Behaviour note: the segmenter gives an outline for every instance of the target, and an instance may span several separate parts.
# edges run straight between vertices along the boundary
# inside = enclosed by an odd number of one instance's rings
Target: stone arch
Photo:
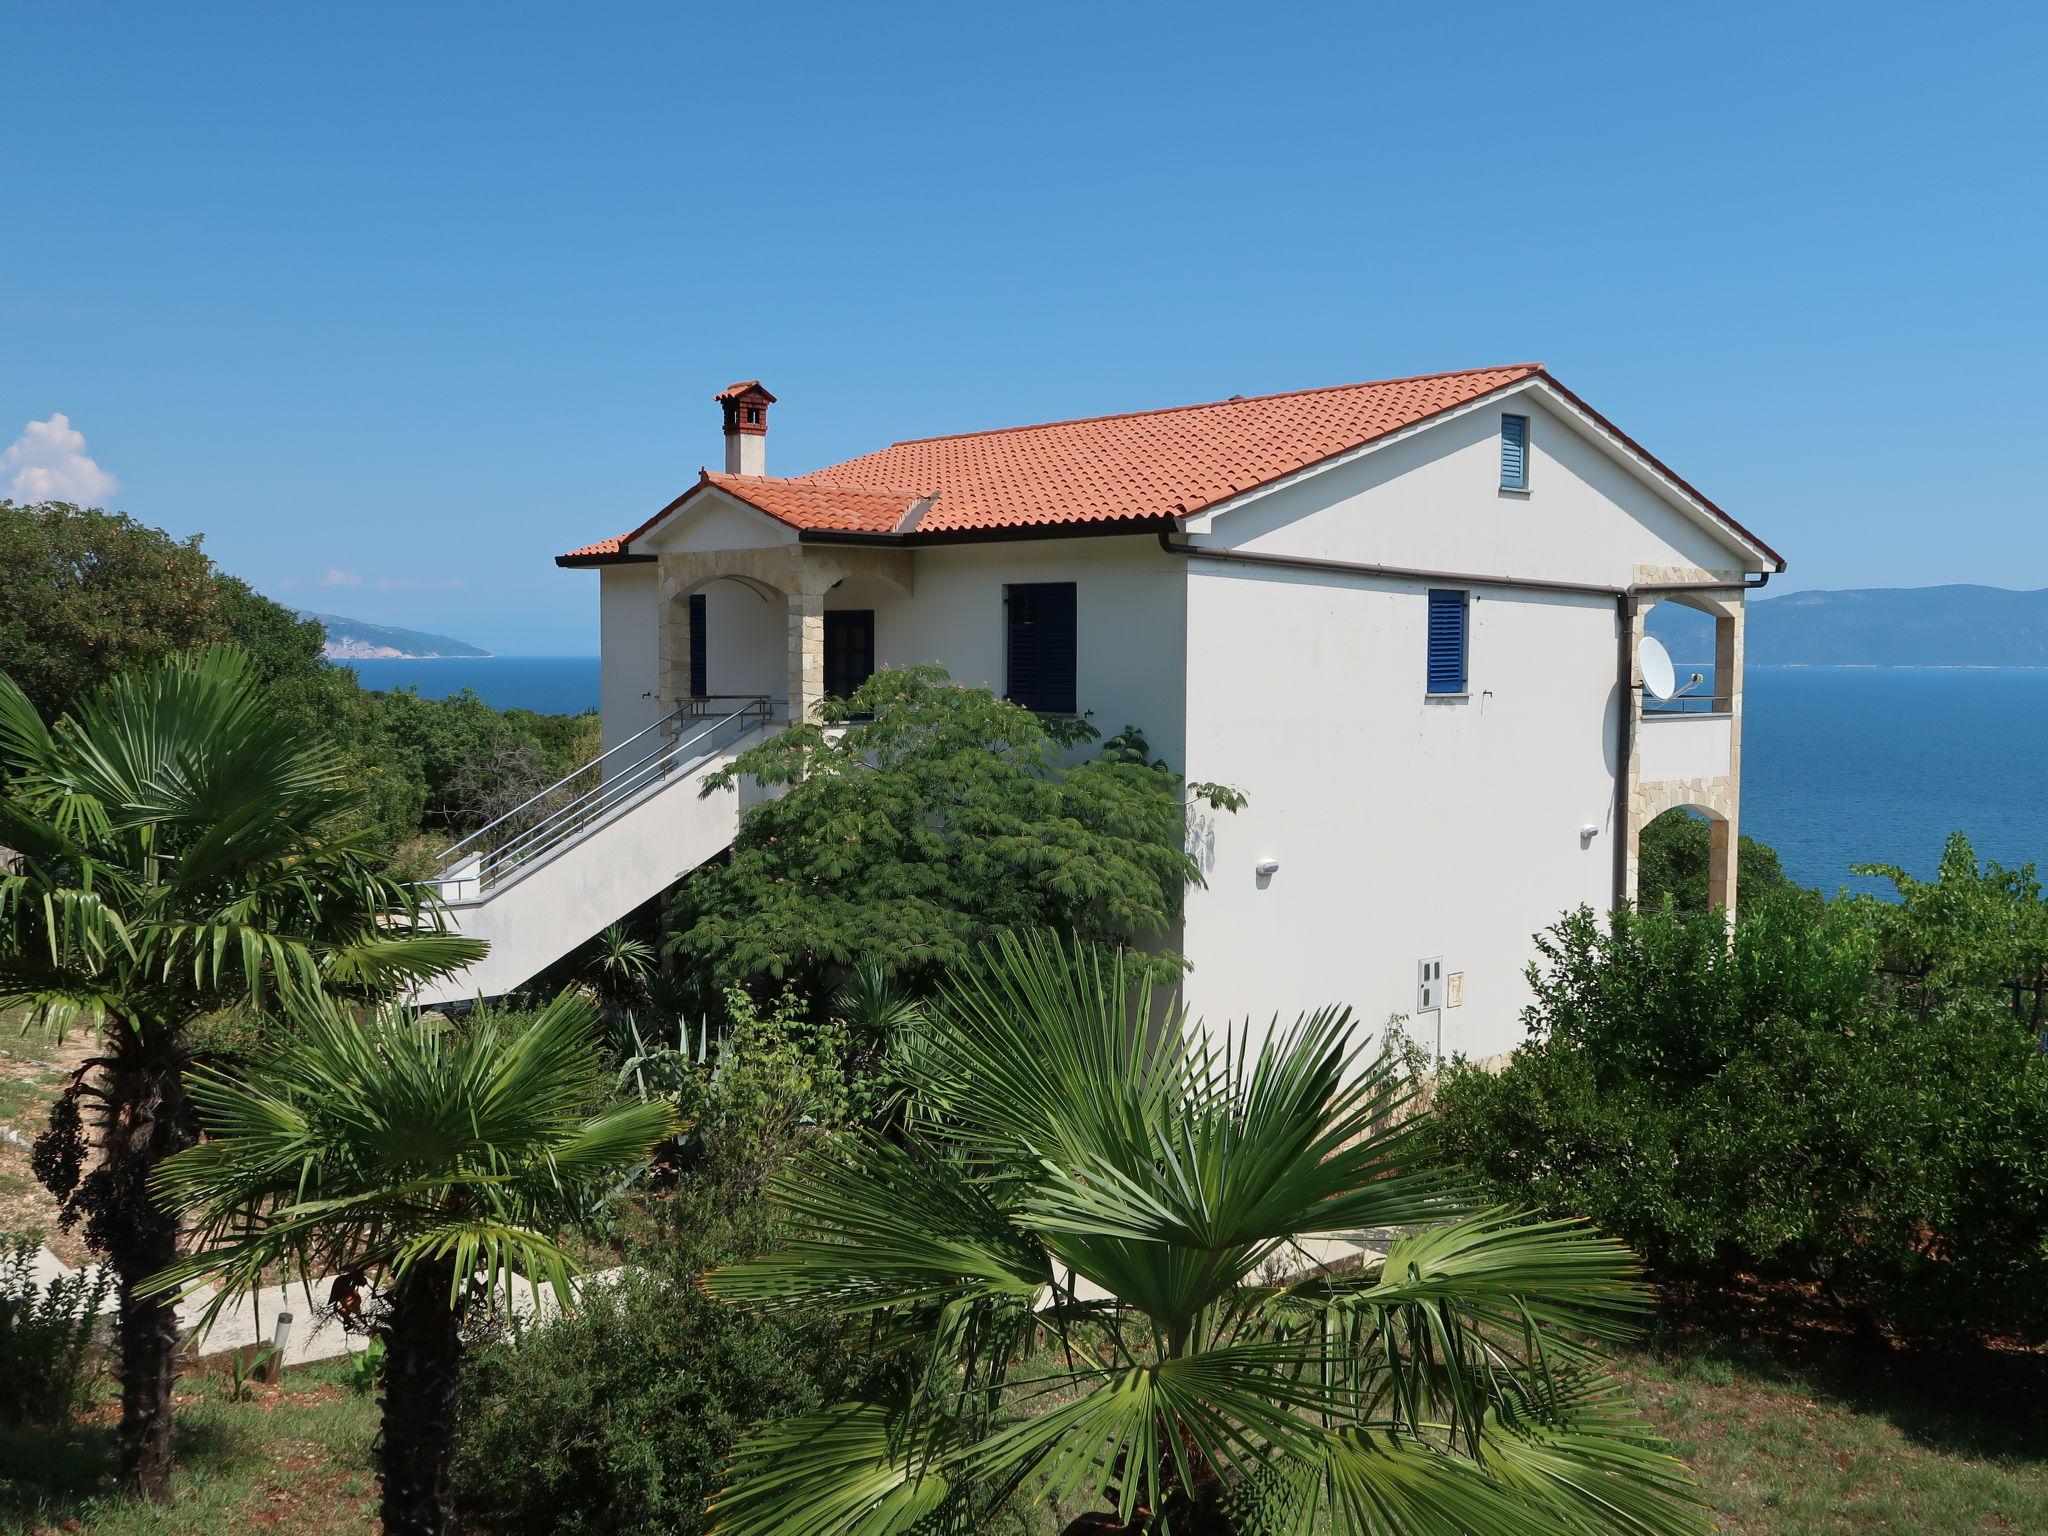
[[[1721,907],[1733,921],[1737,899],[1737,789],[1733,779],[1658,781],[1639,786],[1633,797],[1628,832],[1626,897],[1633,905],[1639,894],[1641,832],[1653,821],[1672,810],[1686,810],[1707,819],[1710,839],[1707,905]]]
[[[719,580],[735,581],[765,601],[782,603],[785,618],[785,700],[790,719],[808,719],[823,694],[824,595],[850,575],[874,576],[905,597],[912,594],[914,572],[910,550],[790,543],[764,547],[679,552],[659,555],[660,688],[662,700],[674,709],[691,699],[689,664],[691,638],[688,597]]]

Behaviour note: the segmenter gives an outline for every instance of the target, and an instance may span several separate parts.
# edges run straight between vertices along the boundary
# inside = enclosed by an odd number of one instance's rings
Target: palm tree
[[[14,682],[0,675],[0,844],[14,853],[0,868],[0,1012],[16,1007],[57,1030],[92,1027],[103,1050],[73,1077],[34,1153],[37,1172],[118,1276],[121,1477],[127,1489],[158,1497],[168,1494],[177,1322],[169,1301],[140,1296],[136,1285],[177,1257],[178,1226],[148,1191],[153,1170],[196,1136],[184,1089],[195,1023],[226,1008],[333,989],[365,997],[456,970],[481,955],[483,946],[439,931],[418,893],[390,879],[344,826],[357,801],[335,759],[276,720],[239,654],[209,650],[112,681],[56,723],[46,725]]]
[[[924,1122],[904,1146],[862,1136],[813,1147],[773,1186],[798,1236],[785,1251],[709,1274],[712,1293],[739,1304],[871,1315],[899,1364],[859,1401],[757,1429],[737,1447],[714,1512],[725,1536],[886,1536],[912,1528],[974,1529],[976,1512],[1013,1493],[1092,1512],[1071,1529],[1212,1533],[1679,1533],[1705,1529],[1687,1475],[1620,1403],[1599,1371],[1596,1341],[1620,1336],[1643,1299],[1628,1252],[1573,1223],[1533,1223],[1464,1203],[1449,1180],[1415,1164],[1413,1133],[1397,1123],[1406,1092],[1387,1057],[1362,1060],[1348,1015],[1333,1009],[1268,1032],[1210,1040],[1153,999],[1119,958],[1046,939],[1004,938],[934,1000],[916,1062]],[[1318,1234],[1371,1232],[1381,1257],[1333,1264]]]
[[[289,1028],[233,1073],[201,1067],[189,1087],[210,1137],[163,1165],[155,1185],[167,1204],[194,1215],[207,1245],[151,1284],[159,1292],[218,1282],[214,1311],[262,1283],[280,1265],[307,1279],[332,1274],[339,1305],[352,1310],[367,1288],[381,1301],[374,1324],[386,1347],[379,1460],[382,1523],[387,1533],[436,1533],[447,1529],[462,1320],[472,1303],[499,1295],[509,1306],[514,1276],[548,1286],[566,1307],[577,1264],[555,1235],[581,1217],[673,1128],[666,1105],[635,1102],[603,1107],[610,1089],[594,1006],[566,992],[530,1020],[491,1014],[462,1027],[413,1021],[402,1008],[354,1009],[328,999],[299,1007]]]

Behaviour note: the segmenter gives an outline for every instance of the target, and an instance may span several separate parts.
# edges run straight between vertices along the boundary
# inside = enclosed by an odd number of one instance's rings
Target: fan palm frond
[[[1204,1031],[1150,989],[1121,957],[1042,935],[1002,938],[929,1005],[913,1067],[922,1110],[906,1143],[869,1135],[814,1147],[773,1186],[795,1236],[783,1250],[706,1277],[714,1295],[764,1310],[802,1305],[871,1316],[910,1367],[904,1401],[853,1405],[795,1429],[761,1430],[737,1451],[717,1511],[733,1532],[899,1531],[994,1489],[1148,1518],[1154,1532],[1465,1536],[1472,1530],[1677,1536],[1703,1528],[1683,1470],[1599,1383],[1595,1341],[1620,1336],[1644,1301],[1631,1254],[1582,1226],[1483,1208],[1420,1156],[1397,1063],[1369,1050],[1348,1013],[1332,1008],[1263,1030]],[[1363,1228],[1373,1236],[1334,1268],[1315,1259]]]

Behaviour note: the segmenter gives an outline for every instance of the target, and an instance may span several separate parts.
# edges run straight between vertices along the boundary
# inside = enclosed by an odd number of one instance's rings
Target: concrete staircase
[[[703,796],[703,780],[738,753],[779,728],[768,700],[751,698],[695,701],[627,740],[448,850],[433,883],[454,931],[490,942],[487,956],[461,973],[421,988],[412,1000],[423,1007],[506,994],[733,843],[743,803],[734,787]]]

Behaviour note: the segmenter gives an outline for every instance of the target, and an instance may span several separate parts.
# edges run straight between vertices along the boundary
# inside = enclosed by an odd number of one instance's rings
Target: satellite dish
[[[1645,636],[1640,643],[1638,657],[1644,687],[1657,701],[1669,700],[1674,696],[1677,686],[1674,664],[1665,648],[1653,637]]]

